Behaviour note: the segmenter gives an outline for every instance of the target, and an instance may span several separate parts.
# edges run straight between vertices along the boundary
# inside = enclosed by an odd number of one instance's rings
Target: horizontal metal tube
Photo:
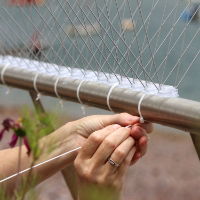
[[[197,134],[200,134],[200,103],[194,101],[178,98],[169,98],[161,97],[154,95],[146,95],[142,103],[141,107],[141,111],[144,119],[152,122],[165,125],[171,127]],[[134,91],[130,89],[115,88],[112,93],[110,97],[110,104],[113,110],[117,112],[127,112],[134,115],[138,115],[138,111],[137,109],[138,103],[143,93]],[[95,106],[101,108],[108,109],[106,99],[110,86],[106,84],[89,81],[85,81],[82,85],[80,91],[80,97],[84,104]],[[9,67],[4,74],[4,79],[7,85],[14,87],[23,89],[28,90],[34,90],[33,83],[34,78],[38,72],[33,72],[26,69],[22,69],[14,67],[13,68]],[[61,98],[76,102],[78,101],[76,93],[78,85],[79,85],[81,80],[77,80],[69,78],[60,78],[57,86],[57,90]],[[46,95],[55,96],[54,85],[56,81],[57,77],[53,75],[45,74],[40,74],[37,79],[37,87],[40,92]],[[0,66],[0,74],[4,66]]]

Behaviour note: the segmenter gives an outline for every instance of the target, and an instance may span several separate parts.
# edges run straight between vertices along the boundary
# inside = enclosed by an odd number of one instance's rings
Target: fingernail
[[[126,128],[131,129],[132,127],[132,125],[129,125],[124,128]]]
[[[121,127],[119,124],[114,124],[112,127],[112,128],[117,129]]]

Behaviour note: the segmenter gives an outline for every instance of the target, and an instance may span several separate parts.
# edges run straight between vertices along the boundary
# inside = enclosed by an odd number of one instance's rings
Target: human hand
[[[122,188],[123,178],[126,171],[131,162],[133,156],[136,150],[134,146],[135,140],[130,136],[131,132],[131,129],[122,127],[120,125],[115,124],[106,127],[100,130],[93,132],[86,141],[75,160],[74,163],[79,179],[79,192],[80,192],[79,196],[80,200],[101,199],[118,199],[119,195],[119,190]],[[115,162],[109,162],[107,161],[110,159]]]
[[[152,123],[146,122],[142,124],[138,123],[132,126],[131,132],[131,136],[135,139],[135,143],[136,151],[132,159],[131,164],[132,165],[136,163],[142,156],[144,156],[147,150],[147,147],[149,138],[148,134],[152,132],[153,131],[153,127]]]
[[[71,132],[73,136],[74,136],[78,146],[82,146],[82,145],[85,141],[86,138],[92,133],[109,125],[116,124],[118,124],[124,127],[127,126],[132,125],[131,133],[132,137],[136,140],[136,143],[137,151],[132,160],[132,164],[134,163],[145,154],[147,147],[147,143],[148,139],[147,134],[148,133],[152,132],[152,124],[147,122],[146,121],[143,125],[139,123],[139,117],[130,115],[131,114],[125,113],[120,113],[122,114],[108,115],[96,115],[85,117],[81,119],[71,122]]]

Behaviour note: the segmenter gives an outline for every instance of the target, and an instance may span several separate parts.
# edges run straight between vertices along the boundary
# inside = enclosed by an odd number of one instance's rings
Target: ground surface
[[[200,164],[198,160],[189,135],[184,134],[171,134],[174,130],[158,127],[156,127],[156,131],[151,136],[149,144],[149,150],[146,156],[143,158],[134,166],[129,171],[125,182],[124,193],[124,200],[200,200]],[[39,185],[36,189],[39,196],[38,200],[72,200],[67,189],[64,181],[60,173],[57,173],[56,175]],[[15,109],[4,109],[0,106],[0,114],[1,112],[0,120],[6,116],[17,116],[17,113]],[[9,140],[9,136],[4,139],[4,143]],[[1,143],[0,148],[6,147]]]

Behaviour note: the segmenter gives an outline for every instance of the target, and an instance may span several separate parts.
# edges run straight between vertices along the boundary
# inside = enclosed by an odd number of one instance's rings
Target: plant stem
[[[32,166],[33,168],[35,161],[34,163],[34,159],[33,162],[31,164],[31,168],[28,174],[23,187],[22,190],[21,200],[24,200],[26,194],[28,189],[28,185],[29,187],[31,185],[30,180],[31,182],[31,177],[33,169]]]
[[[19,146],[18,159],[18,165],[17,172],[19,173],[21,169],[21,160],[22,146],[22,139],[20,136],[19,141]],[[20,175],[18,175],[16,183],[17,182],[18,182]]]
[[[17,169],[18,177],[17,175],[15,184],[17,189],[16,191],[16,193],[19,188],[20,190],[20,174],[19,173],[21,169],[21,162],[22,148],[22,139],[20,136],[19,141],[19,145],[18,158]]]

